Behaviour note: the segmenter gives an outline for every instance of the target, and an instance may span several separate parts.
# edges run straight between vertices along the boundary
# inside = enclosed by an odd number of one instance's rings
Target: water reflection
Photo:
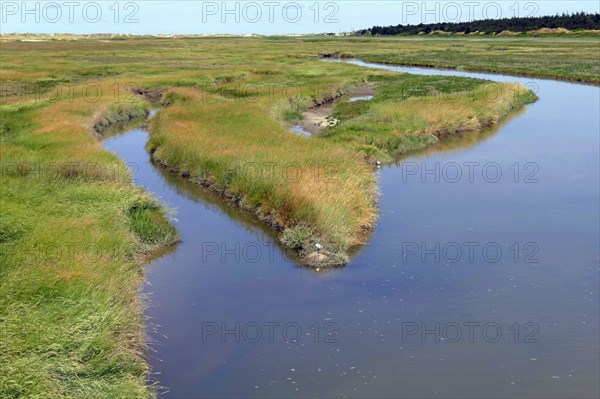
[[[467,149],[481,144],[490,139],[500,132],[503,128],[513,120],[521,116],[526,112],[526,108],[521,108],[512,111],[504,117],[496,124],[480,130],[468,131],[446,136],[442,138],[434,145],[400,156],[393,162],[388,165],[389,167],[399,166],[402,160],[409,158],[416,159],[425,158],[433,154],[438,153],[450,152]]]

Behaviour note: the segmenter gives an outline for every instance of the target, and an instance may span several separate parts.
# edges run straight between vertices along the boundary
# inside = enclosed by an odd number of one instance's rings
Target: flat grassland
[[[147,368],[144,358],[143,309],[138,293],[143,261],[155,248],[176,242],[178,236],[160,205],[132,184],[131,175],[122,161],[101,149],[97,139],[111,125],[145,116],[152,107],[162,107],[149,126],[152,135],[148,147],[156,161],[220,194],[233,205],[249,210],[276,228],[282,243],[297,250],[307,263],[329,265],[346,263],[349,249],[364,242],[377,218],[375,164],[436,142],[438,137],[495,123],[507,112],[535,100],[535,95],[519,85],[495,85],[494,96],[489,97],[490,82],[473,79],[415,76],[318,61],[319,54],[338,52],[371,61],[451,67],[549,76],[598,82],[600,44],[593,38],[327,38],[321,37],[215,38],[100,38],[59,41],[22,42],[3,37],[0,43],[0,130],[2,171],[0,205],[0,396],[4,398],[31,397],[152,397],[155,391],[146,384]],[[317,137],[303,138],[288,131],[308,108],[335,98],[366,81],[376,85],[374,101],[340,102],[333,111],[337,124]],[[315,251],[318,242],[325,248]]]
[[[600,83],[600,36],[596,35],[552,35],[503,37],[495,36],[464,37],[458,36],[414,38],[406,37],[377,38],[377,45],[361,50],[356,50],[356,55],[365,61],[395,64],[443,68],[550,78],[596,83]]]

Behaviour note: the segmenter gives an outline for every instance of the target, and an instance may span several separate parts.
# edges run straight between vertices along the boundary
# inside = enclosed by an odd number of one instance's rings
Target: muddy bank
[[[338,121],[331,116],[336,105],[340,102],[346,99],[349,101],[355,101],[363,99],[367,100],[373,98],[375,91],[375,84],[368,82],[359,85],[347,93],[338,97],[332,98],[302,113],[302,119],[297,124],[307,135],[318,135],[327,128],[335,126]]]
[[[159,90],[147,90],[142,88],[136,87],[135,88],[131,88],[131,93],[143,97],[152,103],[156,103],[158,102],[163,98],[164,92]]]
[[[338,52],[335,52],[331,53],[319,53],[318,56],[319,58],[330,59],[341,59],[354,58],[354,56],[350,54]]]

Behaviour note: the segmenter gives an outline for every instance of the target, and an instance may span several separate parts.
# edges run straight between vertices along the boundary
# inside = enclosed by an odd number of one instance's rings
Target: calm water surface
[[[379,171],[381,217],[371,239],[346,268],[318,272],[297,266],[275,243],[271,233],[249,217],[221,204],[219,200],[154,166],[144,148],[148,135],[141,129],[105,140],[104,147],[134,165],[135,180],[176,210],[176,223],[183,240],[174,251],[149,264],[143,291],[150,295],[148,330],[154,351],[150,355],[155,379],[165,388],[163,398],[238,397],[355,397],[359,398],[410,397],[599,397],[599,295],[599,177],[600,91],[598,87],[539,79],[374,65],[352,60],[354,64],[420,74],[466,76],[524,83],[535,89],[541,100],[517,113],[496,128],[450,140]]]

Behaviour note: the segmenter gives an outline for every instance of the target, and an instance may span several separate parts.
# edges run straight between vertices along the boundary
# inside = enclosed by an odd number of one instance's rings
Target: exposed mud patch
[[[331,116],[336,105],[345,99],[351,100],[357,98],[372,98],[375,93],[375,84],[368,82],[357,86],[349,92],[341,97],[333,98],[302,113],[302,119],[295,128],[296,131],[298,126],[304,131],[310,133],[310,135],[317,135],[327,128],[335,126],[338,121]]]
[[[163,91],[156,91],[148,90],[141,88],[137,87],[135,88],[131,88],[131,91],[133,94],[141,96],[145,98],[149,101],[153,103],[157,102],[161,100],[164,94]]]

